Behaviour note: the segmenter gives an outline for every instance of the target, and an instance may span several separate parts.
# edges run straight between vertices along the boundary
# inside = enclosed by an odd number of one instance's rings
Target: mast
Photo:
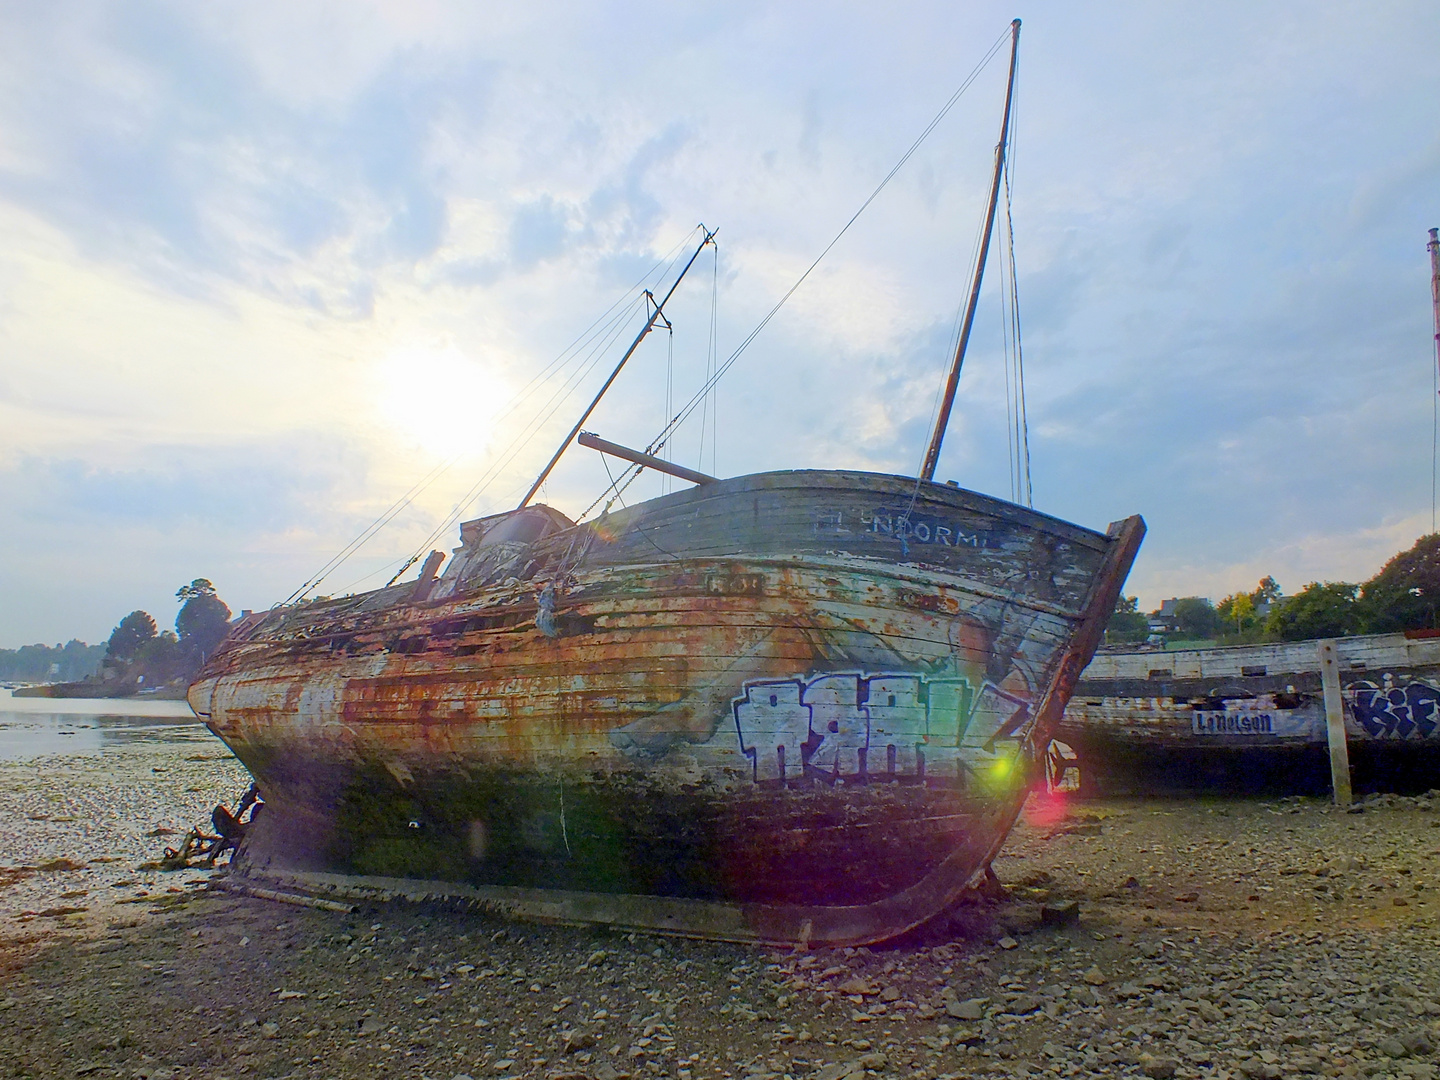
[[[996,148],[993,177],[977,265],[965,312],[956,352],[947,381],[938,417],[920,474],[923,480],[933,480],[954,400],[980,293],[997,206],[1008,140],[1018,53],[1018,41],[1021,19],[1012,20],[1012,49],[1000,138]]]
[[[663,298],[656,303],[652,294],[646,293],[654,304],[654,310],[599,391],[572,428],[519,504],[517,509],[525,508],[548,476],[630,358],[661,316],[664,307],[703,249],[712,242],[716,231],[706,230],[702,223],[700,227],[704,238]]]
[[[1432,276],[1432,300],[1434,333],[1435,371],[1436,394],[1440,394],[1440,229],[1430,228],[1427,247],[1430,257]],[[1437,501],[1437,484],[1440,480],[1440,402],[1432,397],[1432,514],[1431,533],[1436,533]]]
[[[1429,231],[1429,240],[1427,247],[1430,257],[1432,273],[1432,296],[1437,372],[1440,373],[1440,229],[1432,228]]]

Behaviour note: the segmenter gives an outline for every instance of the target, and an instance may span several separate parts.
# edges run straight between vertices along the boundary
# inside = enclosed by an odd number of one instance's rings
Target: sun
[[[453,343],[400,346],[383,358],[376,367],[377,408],[380,415],[401,437],[428,452],[445,457],[483,452],[493,433],[497,417],[509,394],[507,384],[484,363],[468,356]]]

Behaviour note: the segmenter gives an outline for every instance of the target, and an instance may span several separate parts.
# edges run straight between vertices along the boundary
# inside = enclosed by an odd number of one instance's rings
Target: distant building
[[[1178,628],[1177,617],[1174,608],[1181,598],[1171,598],[1164,601],[1159,609],[1148,616],[1150,634],[1170,634],[1176,632]]]
[[[1258,620],[1262,622],[1266,619],[1271,612],[1285,603],[1287,599],[1285,596],[1278,594],[1271,600],[1263,600],[1255,604],[1255,614]]]
[[[1185,600],[1200,600],[1206,604],[1210,604],[1209,598],[1187,597],[1181,598],[1171,598],[1164,601],[1158,610],[1149,614],[1148,619],[1149,628],[1151,635],[1168,635],[1177,633],[1179,629],[1176,608],[1179,603]]]

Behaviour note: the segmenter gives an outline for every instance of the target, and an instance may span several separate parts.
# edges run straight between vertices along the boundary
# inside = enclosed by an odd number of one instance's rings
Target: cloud
[[[0,638],[103,633],[123,611],[215,566],[251,607],[278,599],[457,445],[467,449],[353,577],[404,556],[501,460],[470,512],[500,507],[524,489],[636,327],[617,322],[609,351],[567,350],[620,293],[673,255],[698,220],[721,230],[718,269],[704,256],[666,311],[676,330],[646,341],[594,420],[607,437],[643,445],[704,379],[714,284],[721,356],[728,355],[853,212],[1011,18],[997,5],[777,9],[773,5],[480,7],[441,2],[29,5],[0,15],[0,475],[20,523],[0,545],[10,567]],[[1147,607],[1176,592],[1229,593],[1259,577],[1357,576],[1427,527],[1432,381],[1424,230],[1438,221],[1437,28],[1425,3],[1397,0],[1367,10],[1225,3],[1190,9],[1041,3],[1024,13],[1014,205],[1036,506],[1093,527],[1138,510],[1153,526],[1132,580]],[[736,364],[717,394],[722,473],[805,466],[913,471],[927,439],[989,174],[1004,64],[989,67],[918,154]],[[940,472],[1002,496],[1012,483],[998,297],[993,262]],[[517,392],[560,356],[556,377],[471,430],[448,377],[478,364],[493,383]],[[568,454],[546,496],[576,511],[608,482],[594,455]],[[415,369],[391,400],[376,371],[419,348],[461,358]],[[416,437],[436,399],[457,440]],[[699,450],[698,419],[676,439],[677,454]]]

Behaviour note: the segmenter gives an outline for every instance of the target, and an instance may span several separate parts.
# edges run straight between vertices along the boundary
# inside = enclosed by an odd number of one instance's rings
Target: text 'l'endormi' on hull
[[[1137,516],[1097,532],[932,479],[983,266],[983,250],[946,401],[920,478],[834,470],[768,472],[716,481],[579,432],[594,403],[567,438],[694,481],[697,485],[577,524],[549,506],[529,505],[461,525],[461,545],[438,578],[431,560],[417,580],[354,596],[285,606],[240,620],[190,690],[190,702],[254,775],[266,807],[247,829],[234,872],[302,888],[449,895],[528,917],[761,943],[863,944],[897,936],[945,911],[997,853],[1043,767],[1051,735],[1100,638],[1145,530]],[[1002,127],[988,220],[993,220],[1006,128]],[[659,300],[636,345],[661,314]]]

